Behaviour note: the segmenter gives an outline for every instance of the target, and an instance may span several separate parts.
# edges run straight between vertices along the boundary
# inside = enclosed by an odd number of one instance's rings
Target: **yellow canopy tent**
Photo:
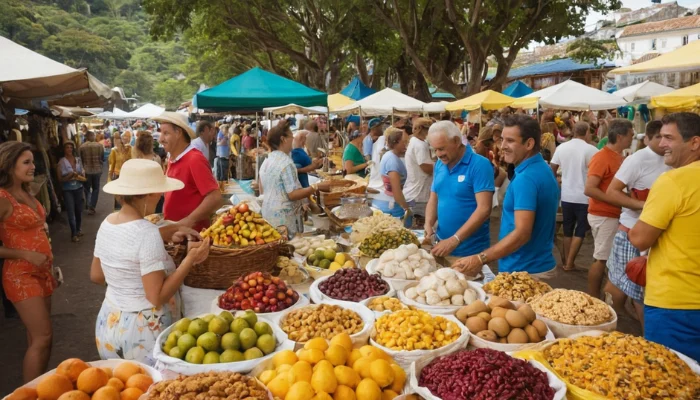
[[[696,40],[671,52],[663,54],[653,59],[648,61],[611,70],[608,74],[624,74],[628,73],[632,74],[680,71],[695,70],[700,69],[700,40]]]
[[[355,102],[353,99],[338,93],[328,96],[328,108],[331,113],[339,109],[351,104]]]
[[[658,108],[664,108],[673,111],[688,110],[696,107],[700,107],[700,83],[662,95],[652,97],[650,104],[651,107]]]
[[[517,99],[491,90],[487,90],[466,98],[449,103],[444,106],[447,111],[458,111],[465,110],[470,111],[482,108],[485,110],[496,110],[510,105]]]

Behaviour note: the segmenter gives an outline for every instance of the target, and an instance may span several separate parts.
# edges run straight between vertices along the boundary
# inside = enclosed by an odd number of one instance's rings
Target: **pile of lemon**
[[[349,334],[343,333],[332,338],[329,342],[322,338],[311,339],[296,353],[290,350],[279,351],[272,359],[273,369],[265,370],[257,376],[272,393],[274,397],[285,400],[354,400],[358,399],[369,400],[390,400],[399,395],[402,391],[406,381],[406,373],[393,359],[380,349],[367,345],[354,350]]]

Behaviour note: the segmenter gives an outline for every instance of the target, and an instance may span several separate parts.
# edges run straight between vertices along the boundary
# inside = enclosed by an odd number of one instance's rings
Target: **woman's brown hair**
[[[12,186],[14,177],[13,175],[13,171],[18,160],[24,151],[31,151],[30,145],[22,142],[11,141],[0,144],[0,188],[8,188]],[[25,191],[29,192],[29,187],[28,183],[21,185]]]
[[[139,158],[153,154],[153,138],[150,134],[146,132],[141,132],[138,136],[135,143],[134,154],[135,158]]]
[[[268,144],[273,150],[277,150],[281,144],[282,137],[286,137],[291,132],[289,126],[286,121],[280,121],[277,125],[270,130],[267,135],[267,140]]]
[[[390,127],[385,131],[386,139],[387,148],[392,149],[403,140],[404,131],[397,128]]]

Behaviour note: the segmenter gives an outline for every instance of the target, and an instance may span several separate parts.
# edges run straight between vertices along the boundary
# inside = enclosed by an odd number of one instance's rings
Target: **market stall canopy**
[[[650,104],[651,107],[661,108],[665,108],[671,111],[676,111],[687,110],[700,107],[700,83],[662,95],[652,97]]]
[[[339,93],[345,96],[354,100],[360,100],[377,92],[376,90],[367,86],[360,80],[358,76],[355,76],[351,82],[343,89]]]
[[[517,80],[512,83],[505,89],[503,90],[502,94],[515,98],[519,98],[525,96],[534,92],[532,88],[520,80]]]
[[[288,105],[276,107],[267,107],[262,110],[266,113],[271,113],[275,115],[292,114],[326,114],[329,108],[320,106],[312,107],[305,107],[294,104],[288,104]]]
[[[625,105],[626,101],[621,98],[597,89],[592,88],[571,80],[567,81],[532,93],[528,95],[515,100],[510,107],[532,109],[537,108],[538,102],[541,107],[576,111],[597,110],[606,110],[616,108]]]
[[[363,116],[368,116],[391,115],[394,111],[415,112],[422,112],[426,104],[418,100],[390,88],[386,88],[378,92],[354,103],[335,111],[338,115],[343,115],[359,113]]]
[[[448,103],[445,107],[447,111],[458,111],[465,110],[469,111],[481,108],[488,110],[496,110],[510,105],[517,99],[491,90],[487,90],[463,99]]]
[[[446,104],[450,104],[446,101],[440,101],[438,102],[433,102],[425,104],[423,111],[429,113],[441,113],[445,111]]]
[[[65,118],[76,118],[83,117],[92,116],[95,114],[87,109],[79,107],[71,107],[55,106],[51,106],[52,114],[58,117]]]
[[[356,101],[352,99],[339,93],[328,96],[328,107],[331,112],[333,112],[341,108],[350,105]]]
[[[33,101],[41,100],[48,101],[53,105],[72,106],[97,106],[112,100],[115,94],[110,88],[91,75],[84,69],[75,69],[55,61],[28,49],[0,35],[0,92],[0,96],[16,103],[29,104]]]
[[[256,67],[216,86],[202,91],[196,94],[193,102],[195,107],[211,111],[261,111],[266,107],[282,106],[292,103],[305,107],[314,106],[327,106],[327,94],[323,92],[310,88],[302,84]]]
[[[112,111],[104,111],[95,115],[96,118],[109,119],[120,119],[116,117],[120,117],[129,113],[127,112],[122,110],[115,106]]]
[[[158,106],[151,103],[148,103],[143,105],[135,110],[124,115],[120,116],[120,119],[146,119],[158,116],[165,110],[163,107]]]
[[[676,72],[700,70],[700,40],[695,40],[673,51],[661,55],[648,61],[611,70],[608,74],[631,74],[669,72]]]
[[[647,81],[621,89],[612,93],[614,95],[622,98],[629,103],[639,102],[640,103],[649,101],[651,97],[663,95],[674,91],[675,89],[653,82],[647,80]]]

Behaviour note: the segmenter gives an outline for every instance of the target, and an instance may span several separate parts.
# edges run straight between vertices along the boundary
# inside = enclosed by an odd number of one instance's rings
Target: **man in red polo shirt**
[[[195,136],[194,132],[188,124],[186,115],[166,111],[159,116],[151,119],[161,123],[161,133],[159,141],[169,154],[169,161],[167,171],[167,176],[182,181],[186,185],[183,189],[166,193],[163,209],[164,219],[178,222],[199,231],[206,228],[210,225],[210,217],[222,204],[219,187],[212,173],[208,160],[191,145],[191,141]]]

